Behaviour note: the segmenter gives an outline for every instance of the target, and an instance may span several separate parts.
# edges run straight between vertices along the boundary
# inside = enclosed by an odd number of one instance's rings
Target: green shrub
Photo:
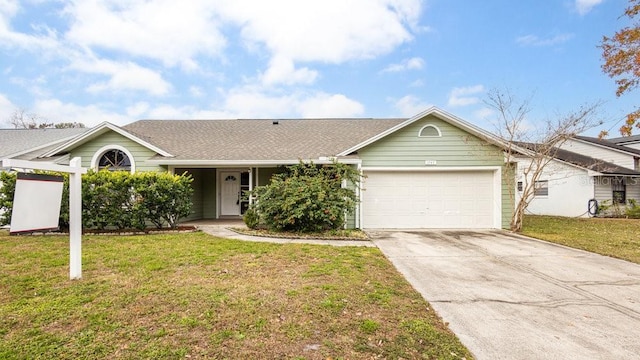
[[[152,223],[158,228],[162,228],[165,223],[174,229],[180,219],[187,216],[191,213],[192,203],[191,198],[193,191],[191,184],[193,180],[190,175],[173,175],[168,173],[146,172],[144,173],[137,173],[134,178],[135,190],[134,195],[136,202],[135,208],[138,213],[142,212],[141,217],[146,219]]]
[[[629,199],[628,202],[628,206],[625,212],[625,214],[627,217],[636,219],[640,218],[640,207],[635,199]]]
[[[149,222],[159,228],[166,224],[174,229],[180,219],[189,215],[191,211],[193,189],[191,188],[192,178],[186,175],[175,175],[164,173],[143,172],[132,174],[127,172],[102,170],[97,172],[90,170],[82,178],[82,208],[83,227],[102,230],[109,227],[122,230],[132,228],[145,229]],[[0,224],[5,225],[10,223],[16,177],[16,172],[0,172]],[[61,229],[68,229],[69,221],[69,174],[56,174],[64,176],[64,184],[59,225]]]
[[[11,212],[13,205],[13,201],[15,189],[16,179],[16,172],[0,172],[0,225],[6,225],[10,224],[11,220]]]
[[[249,207],[245,212],[243,219],[248,228],[253,229],[255,229],[254,230],[258,228],[260,224],[260,220],[257,212],[255,208],[253,207]]]
[[[268,185],[256,187],[251,194],[257,198],[248,211],[255,211],[258,217],[258,224],[263,224],[268,228],[274,231],[314,232],[340,228],[345,224],[345,215],[354,212],[358,199],[355,190],[343,186],[343,182],[355,187],[359,186],[360,174],[353,167],[335,162],[327,166],[317,166],[312,163],[301,163],[290,166],[282,173],[274,175]],[[250,214],[249,219],[255,221]]]

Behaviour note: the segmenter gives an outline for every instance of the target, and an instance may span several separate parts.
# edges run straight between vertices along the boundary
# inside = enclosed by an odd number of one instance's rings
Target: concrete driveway
[[[431,305],[478,359],[640,359],[640,266],[632,263],[560,246],[500,231],[381,231],[371,233],[373,241]]]

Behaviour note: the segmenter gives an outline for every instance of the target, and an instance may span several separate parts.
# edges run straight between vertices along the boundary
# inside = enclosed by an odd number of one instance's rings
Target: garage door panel
[[[453,172],[368,172],[364,182],[363,203],[363,226],[369,228],[493,228],[494,209],[493,172],[451,171]]]

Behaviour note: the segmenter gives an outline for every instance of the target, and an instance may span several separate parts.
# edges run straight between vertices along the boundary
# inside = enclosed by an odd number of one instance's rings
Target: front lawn
[[[0,237],[0,359],[183,359],[187,358],[240,359],[418,359],[471,359],[470,355],[429,306],[376,248],[256,243],[217,238],[201,233],[137,236],[85,236],[83,240],[83,280],[68,280],[68,238],[55,236]]]
[[[529,215],[524,218],[524,224],[522,234],[525,235],[560,244],[626,260],[640,264],[640,220],[634,219],[588,218],[571,218],[547,216],[535,216]]]

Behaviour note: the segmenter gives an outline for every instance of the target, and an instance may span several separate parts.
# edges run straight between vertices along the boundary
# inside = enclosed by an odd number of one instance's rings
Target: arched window
[[[94,153],[91,162],[91,169],[98,170],[107,169],[111,171],[128,171],[132,173],[136,171],[136,167],[135,160],[130,152],[123,146],[115,144],[112,144],[104,146]]]
[[[103,153],[99,158],[97,166],[99,170],[106,169],[112,171],[131,171],[131,161],[128,156],[124,151],[117,149],[112,149]]]
[[[419,132],[419,137],[441,137],[441,133],[439,129],[439,128],[434,125],[430,124],[428,124],[421,128]]]

